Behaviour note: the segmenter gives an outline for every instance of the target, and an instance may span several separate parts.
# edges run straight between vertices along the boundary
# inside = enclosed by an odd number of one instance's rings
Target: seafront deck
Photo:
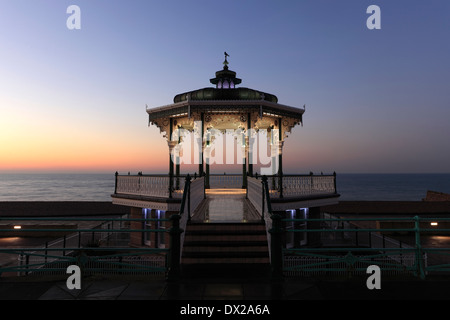
[[[3,275],[0,279],[0,299],[35,300],[58,300],[62,299],[77,300],[144,300],[241,300],[256,300],[260,301],[279,300],[387,299],[398,300],[413,299],[450,299],[448,288],[450,278],[444,273],[429,273],[425,281],[413,276],[397,278],[391,276],[382,278],[382,290],[368,290],[365,286],[366,276],[354,276],[350,278],[329,279],[318,276],[308,277],[289,277],[280,282],[271,280],[269,266],[260,268],[255,272],[254,265],[232,264],[218,265],[204,264],[185,268],[184,275],[178,282],[167,282],[164,275],[156,276],[97,275],[84,277],[82,290],[68,290],[65,281],[67,275],[34,276],[32,275],[21,277]],[[245,216],[245,199],[243,190],[217,190],[208,192],[205,208],[209,213],[210,225],[216,222],[227,223],[235,223]],[[36,247],[43,242],[45,238],[22,238],[15,240],[15,247]],[[358,204],[343,203],[328,209],[336,214],[356,213],[348,209],[349,204],[353,207]],[[449,243],[443,240],[438,243],[429,243],[422,237],[423,247],[449,248]],[[192,215],[192,223],[205,222],[205,216]],[[83,229],[93,222],[83,222]],[[3,243],[1,248],[6,248],[7,244]],[[55,207],[50,202],[47,207]],[[433,215],[434,211],[428,211],[429,215]],[[414,239],[414,235],[405,238]],[[102,217],[107,220],[110,216]],[[360,206],[364,207],[364,201]],[[21,204],[15,204],[18,208]]]

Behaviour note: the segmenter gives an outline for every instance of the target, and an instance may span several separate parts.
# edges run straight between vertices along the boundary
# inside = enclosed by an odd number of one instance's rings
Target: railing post
[[[170,245],[169,258],[168,263],[169,261],[167,280],[170,281],[175,281],[179,280],[180,276],[180,259],[181,243],[180,245],[181,236],[180,236],[183,231],[180,227],[179,222],[181,217],[179,214],[175,214],[170,217],[170,219],[172,222],[172,226],[169,231],[170,237]]]
[[[414,216],[415,228],[415,237],[416,257],[415,256],[416,264],[416,275],[423,279],[425,278],[425,275],[423,265],[423,261],[421,245],[420,240],[420,227],[419,223],[420,221],[418,216]]]
[[[334,190],[335,192],[333,193],[337,194],[337,185],[336,176],[336,172],[333,173],[334,179]]]
[[[118,193],[117,192],[117,183],[118,177],[118,173],[116,170],[115,175],[115,185],[114,194]]]
[[[267,176],[264,175],[262,178],[261,185],[262,183],[262,205],[261,216],[261,220],[264,221],[265,219],[264,215],[265,199],[265,186],[267,186]]]
[[[271,218],[272,218],[272,228],[268,231],[271,235],[271,275],[273,280],[279,280],[283,278],[282,269],[282,237],[281,216],[277,214],[273,214]]]
[[[209,158],[206,159],[206,163],[205,167],[206,165],[205,180],[205,189],[210,189],[210,177],[209,162]]]
[[[203,178],[203,198],[206,199],[206,178],[204,172],[202,176]]]
[[[280,191],[279,197],[282,198],[283,198],[283,174],[281,171],[279,174],[279,193]]]
[[[44,260],[45,264],[47,264],[47,258],[48,252],[46,249],[44,252],[45,257]],[[45,247],[47,250],[48,246],[48,241],[46,241],[45,243]]]
[[[64,233],[63,240],[63,247],[65,250],[66,247],[66,236]],[[65,256],[65,251],[64,249],[63,252],[63,256]]]
[[[18,259],[19,263],[19,270],[17,275],[22,277],[23,273],[22,269],[24,264],[23,262],[24,256],[24,252],[22,251],[19,255]]]
[[[29,268],[29,260],[30,256],[28,253],[26,256],[26,269],[28,270]],[[26,270],[25,275],[28,275],[28,271],[27,271]]]
[[[188,221],[192,220],[191,219],[190,201],[191,200],[190,193],[191,195],[190,190],[191,178],[189,174],[188,174],[185,179],[185,190],[187,185],[187,189],[188,193],[187,195],[188,199],[187,198],[188,204]]]

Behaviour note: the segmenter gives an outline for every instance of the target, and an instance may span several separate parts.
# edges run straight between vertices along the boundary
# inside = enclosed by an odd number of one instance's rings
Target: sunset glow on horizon
[[[421,1],[284,1],[228,1],[224,9],[224,2],[198,1],[107,1],[90,0],[62,1],[28,1],[1,1],[0,11],[0,173],[41,172],[126,172],[167,173],[169,165],[168,143],[156,126],[148,126],[146,107],[153,108],[173,103],[173,97],[180,93],[211,86],[209,79],[223,67],[223,51],[230,53],[229,66],[242,80],[241,86],[277,95],[280,104],[306,109],[303,126],[296,126],[285,142],[283,152],[283,169],[285,173],[333,172],[344,173],[450,173],[450,151],[448,147],[450,108],[450,61],[450,1],[438,0],[427,6]],[[369,30],[366,25],[368,5],[377,4],[381,9],[381,30]],[[66,23],[70,15],[65,12],[73,3],[81,8],[81,29],[69,30]],[[232,25],[225,27],[218,23],[222,15]],[[195,166],[182,166],[182,171],[196,171]],[[211,170],[219,172],[226,167],[216,166]]]

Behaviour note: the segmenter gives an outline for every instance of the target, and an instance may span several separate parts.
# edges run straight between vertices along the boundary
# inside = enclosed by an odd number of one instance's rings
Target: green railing
[[[54,234],[64,234],[64,236],[54,236],[55,241],[47,242],[43,246],[0,248],[0,275],[14,273],[18,275],[65,274],[69,265],[78,265],[84,275],[93,274],[128,274],[163,275],[169,280],[178,279],[180,274],[180,265],[184,228],[193,211],[204,197],[204,182],[202,177],[191,182],[189,174],[185,180],[182,200],[179,214],[174,214],[168,219],[93,218],[78,217],[62,218],[36,217],[32,218],[12,217],[0,217],[0,235],[5,236],[23,236],[41,234],[50,237]],[[159,233],[168,232],[170,236],[170,248],[155,248],[145,247],[137,248],[129,247],[127,241],[132,233]],[[170,230],[164,229],[132,228],[126,227],[132,222],[148,223],[149,221],[162,222],[171,222]],[[62,223],[92,223],[93,227],[62,227]],[[17,255],[17,263],[2,263],[2,255]],[[61,222],[55,227],[38,227],[47,222]],[[191,186],[194,186],[195,196],[191,197]],[[30,221],[34,221],[33,227],[26,227]]]
[[[437,224],[450,222],[450,218],[424,218],[416,216],[411,218],[341,218],[319,219],[282,219],[283,222],[319,223],[323,225],[335,222],[343,223],[370,222],[394,222],[409,223],[412,227],[390,228],[354,228],[346,227],[342,228],[296,229],[285,230],[286,233],[290,232],[317,233],[343,233],[383,234],[387,233],[392,234],[391,239],[395,239],[395,234],[401,233],[410,235],[413,243],[397,247],[387,247],[379,243],[385,243],[385,237],[381,237],[382,241],[375,245],[371,242],[369,246],[360,247],[350,246],[312,248],[302,247],[288,249],[284,248],[272,248],[282,251],[284,266],[283,271],[287,273],[295,271],[300,272],[322,273],[343,272],[353,273],[366,272],[368,265],[378,265],[382,271],[392,271],[399,273],[409,273],[422,279],[431,272],[450,272],[450,247],[427,247],[423,245],[422,235],[428,233],[449,234],[450,229],[445,228],[425,227],[431,223]],[[440,255],[442,262],[431,265],[426,262],[429,255]],[[290,266],[286,266],[286,261],[294,257],[304,257],[308,259],[304,259],[295,266],[295,262],[290,261]]]
[[[394,275],[407,274],[423,279],[431,272],[450,272],[450,248],[424,247],[421,236],[429,232],[437,232],[450,235],[450,229],[445,228],[427,227],[431,222],[439,224],[445,222],[450,222],[450,218],[395,217],[357,218],[286,219],[282,212],[272,212],[271,202],[273,189],[269,184],[278,182],[272,177],[263,176],[261,180],[262,188],[258,190],[257,185],[252,183],[252,192],[249,196],[264,218],[267,231],[272,277],[277,278],[289,275],[299,275],[352,274],[365,273],[369,265],[378,265],[383,272],[387,272]],[[309,235],[315,234],[315,238],[323,239],[328,234],[338,235],[339,240],[347,236],[347,243],[335,242],[327,245],[320,241],[312,246],[297,244],[296,247],[288,248],[286,239],[290,234],[303,233]],[[391,222],[409,223],[408,227],[386,228],[381,227],[359,228],[354,223],[369,222],[375,223]],[[409,245],[396,240],[392,233],[407,233],[412,241]],[[444,262],[431,264],[427,263],[429,256],[439,254]],[[327,181],[327,185],[334,185],[329,191],[335,192],[335,174],[326,178],[333,177],[333,182]],[[302,225],[302,228],[286,228],[286,224]],[[258,196],[258,192],[262,192],[262,205],[258,205]],[[330,225],[340,223],[343,227],[335,228]],[[366,243],[362,243],[362,238],[366,238]],[[348,235],[353,234],[353,238]]]
[[[170,249],[144,248],[132,248],[127,246],[125,234],[129,235],[134,232],[167,232],[163,229],[98,228],[98,226],[81,228],[64,228],[60,227],[50,228],[42,228],[35,226],[28,228],[26,222],[34,221],[34,224],[53,222],[68,223],[94,223],[98,222],[125,225],[133,221],[143,222],[154,221],[171,221],[167,219],[92,218],[49,218],[45,217],[37,218],[1,217],[0,222],[6,222],[10,223],[7,229],[4,225],[0,232],[4,236],[12,235],[26,237],[31,234],[41,234],[51,238],[53,234],[65,233],[63,237],[57,238],[40,246],[24,247],[0,248],[0,255],[11,254],[19,256],[16,264],[4,263],[0,268],[0,273],[15,273],[19,275],[42,274],[65,274],[68,266],[74,264],[78,265],[84,274],[100,273],[105,274],[165,274],[168,270],[167,255]],[[21,229],[15,229],[19,224]],[[118,241],[122,244],[117,245]]]

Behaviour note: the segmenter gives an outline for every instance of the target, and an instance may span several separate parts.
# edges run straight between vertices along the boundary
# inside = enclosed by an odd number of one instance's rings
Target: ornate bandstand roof
[[[227,122],[233,128],[237,127],[248,128],[246,119],[251,118],[251,127],[257,130],[271,128],[279,128],[282,124],[285,137],[292,127],[302,122],[302,117],[305,109],[279,104],[276,95],[253,89],[242,87],[235,87],[243,81],[236,77],[236,72],[229,70],[227,58],[226,52],[223,70],[217,71],[210,81],[216,87],[207,87],[182,93],[175,95],[172,104],[146,109],[149,117],[149,123],[158,126],[162,132],[168,133],[169,119],[180,118],[176,125],[192,130],[192,121],[201,121],[202,115],[206,115],[205,122],[211,122],[212,117],[221,117],[220,123]]]

